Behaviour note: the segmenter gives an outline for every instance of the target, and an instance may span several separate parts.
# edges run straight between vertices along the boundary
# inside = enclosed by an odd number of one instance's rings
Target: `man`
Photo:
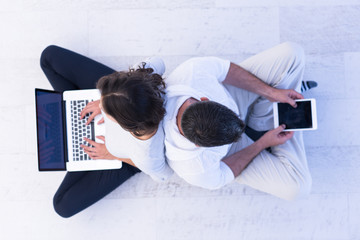
[[[217,189],[231,182],[235,179],[240,183],[271,194],[281,198],[290,200],[310,192],[311,184],[311,177],[308,169],[303,140],[302,132],[283,132],[284,126],[273,129],[272,102],[284,102],[296,107],[295,99],[300,99],[304,97],[299,93],[304,70],[304,52],[298,45],[286,42],[252,57],[237,65],[228,61],[213,57],[199,58],[194,58],[187,61],[174,70],[167,79],[167,102],[166,106],[167,114],[164,120],[166,154],[169,164],[177,174],[190,184],[210,189]],[[251,129],[258,131],[268,131],[261,138],[254,142],[246,134],[242,134],[244,130],[244,123]]]

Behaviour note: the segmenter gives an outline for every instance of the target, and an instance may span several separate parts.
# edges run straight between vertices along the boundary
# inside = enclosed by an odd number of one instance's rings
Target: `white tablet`
[[[298,107],[294,108],[290,105],[286,103],[273,103],[274,125],[275,128],[282,124],[286,125],[285,131],[294,131],[313,130],[317,129],[317,122],[316,103],[315,99],[300,99],[296,101]]]

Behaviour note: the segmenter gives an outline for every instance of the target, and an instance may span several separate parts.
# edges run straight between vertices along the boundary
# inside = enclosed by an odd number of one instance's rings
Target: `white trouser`
[[[287,200],[291,200],[297,197],[309,194],[311,187],[311,177],[308,168],[304,146],[302,132],[295,132],[293,138],[281,145],[273,147],[271,153],[265,150],[259,153],[248,166],[235,180],[240,183]],[[304,53],[301,47],[293,43],[286,42],[256,55],[238,64],[271,86],[281,89],[294,89],[300,92],[304,69]],[[241,119],[245,119],[246,124],[255,130],[260,131],[270,130],[274,128],[272,106],[273,103],[258,95],[229,85],[224,85],[228,90],[238,105]],[[244,133],[240,140],[232,145],[228,155],[230,155],[252,144],[254,142]]]

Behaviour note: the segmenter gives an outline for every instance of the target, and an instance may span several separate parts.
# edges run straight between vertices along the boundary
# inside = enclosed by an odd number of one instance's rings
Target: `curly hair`
[[[103,110],[117,121],[117,122],[121,127],[137,136],[143,136],[154,132],[165,115],[164,100],[163,98],[165,86],[163,79],[160,75],[153,73],[153,69],[149,68],[144,68],[145,64],[143,62],[143,66],[136,70],[130,69],[126,71],[115,72],[99,79],[96,86],[101,92]]]

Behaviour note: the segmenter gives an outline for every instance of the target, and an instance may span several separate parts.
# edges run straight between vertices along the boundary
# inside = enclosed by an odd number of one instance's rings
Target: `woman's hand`
[[[92,145],[92,147],[89,147],[85,145],[81,145],[81,146],[84,150],[90,157],[92,159],[105,159],[112,160],[117,158],[113,156],[113,155],[109,153],[105,145],[106,144],[98,143],[96,142],[86,138],[84,138],[85,141]],[[105,142],[105,137],[103,136],[97,136],[97,138]]]
[[[86,125],[90,124],[90,123],[97,115],[101,114],[101,110],[99,104],[100,104],[100,100],[96,100],[98,101],[93,101],[87,104],[81,112],[80,115],[80,119],[83,119],[87,113],[92,113],[89,117],[86,123]],[[97,123],[99,124],[104,123],[104,118],[103,118]]]
[[[278,89],[274,88],[270,97],[266,97],[272,102],[276,102],[287,103],[296,108],[297,105],[295,101],[297,99],[304,99],[303,95],[299,93],[294,90],[290,89]]]
[[[261,137],[258,141],[260,141],[262,144],[264,149],[268,148],[269,147],[280,145],[284,143],[288,140],[292,138],[294,134],[294,132],[288,131],[284,132],[283,130],[285,129],[285,125],[284,124],[274,129],[269,131]]]

